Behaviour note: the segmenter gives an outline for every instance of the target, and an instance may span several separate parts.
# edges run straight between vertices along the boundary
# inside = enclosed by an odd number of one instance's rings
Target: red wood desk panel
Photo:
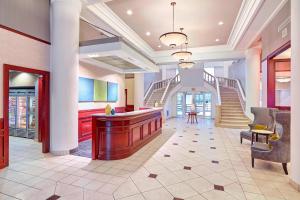
[[[93,127],[92,140],[92,159],[108,160],[112,160],[121,159],[128,157],[137,151],[161,133],[162,123],[162,118],[161,109],[150,109],[148,110],[139,111],[133,112],[128,112],[127,114],[111,116],[99,115],[93,115],[92,120]]]

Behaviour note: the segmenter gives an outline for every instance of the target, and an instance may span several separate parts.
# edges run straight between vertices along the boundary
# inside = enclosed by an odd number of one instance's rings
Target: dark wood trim
[[[105,113],[105,108],[100,108],[98,109],[79,110],[78,113],[78,141],[81,142],[92,138],[92,115],[94,114],[101,113]],[[126,108],[124,107],[115,107],[115,112],[117,113],[121,113],[126,112]]]
[[[126,158],[133,154],[161,133],[162,123],[162,115],[161,110],[150,110],[149,112],[145,112],[136,114],[132,114],[119,116],[92,116],[92,125],[93,129],[92,138],[92,159],[109,160],[113,160]]]
[[[52,44],[50,42],[36,37],[25,33],[9,27],[5,26],[0,24],[0,28],[7,30],[12,32],[23,36],[37,41],[50,45]]]
[[[48,153],[50,149],[50,72],[29,68],[5,64],[3,66],[3,107],[4,129],[4,147],[5,163],[4,167],[9,165],[9,111],[8,113],[9,106],[9,71],[11,70],[29,73],[37,74],[42,76],[42,81],[41,103],[39,106],[39,112],[42,114],[39,114],[39,123],[41,132],[42,148],[42,153]]]

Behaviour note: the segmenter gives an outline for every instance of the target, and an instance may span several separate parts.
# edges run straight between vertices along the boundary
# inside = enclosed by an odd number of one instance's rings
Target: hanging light
[[[176,58],[176,59],[180,61],[183,60],[187,60],[192,56],[192,52],[188,51],[187,52],[187,47],[188,43],[186,41],[185,45],[186,43],[186,50],[182,50],[182,47],[181,50],[176,52],[172,53],[172,56]],[[180,29],[183,30],[183,28]]]
[[[187,39],[187,35],[181,32],[178,32],[174,31],[174,8],[176,4],[176,2],[171,2],[171,6],[173,7],[173,30],[172,32],[168,32],[160,36],[160,41],[165,45],[173,48],[177,46],[180,46],[181,44],[185,43]]]
[[[179,62],[178,66],[182,68],[183,69],[189,69],[193,67],[195,63],[191,61],[185,61],[183,60]]]

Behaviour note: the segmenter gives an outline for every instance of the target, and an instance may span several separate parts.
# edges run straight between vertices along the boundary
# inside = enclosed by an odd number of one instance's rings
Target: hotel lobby
[[[299,20],[300,0],[226,0],[226,4],[220,0],[161,1],[156,0],[55,0],[0,0],[0,185],[0,199],[46,200],[221,200],[300,200],[300,141],[298,137],[300,110],[300,93],[296,83],[300,80],[300,31]]]

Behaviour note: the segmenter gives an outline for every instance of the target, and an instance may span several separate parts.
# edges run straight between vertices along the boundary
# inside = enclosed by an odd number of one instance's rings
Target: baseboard
[[[75,148],[70,150],[56,151],[50,151],[51,153],[52,154],[56,156],[62,156],[71,154],[77,151],[78,149],[78,147]]]
[[[290,178],[289,181],[290,185],[295,189],[300,192],[300,184],[297,183]]]

